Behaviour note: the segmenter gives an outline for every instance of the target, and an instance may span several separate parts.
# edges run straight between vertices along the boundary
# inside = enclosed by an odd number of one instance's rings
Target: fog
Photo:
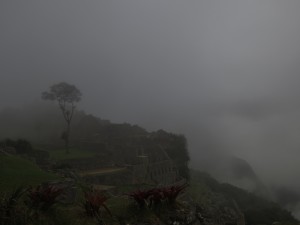
[[[300,90],[298,86],[300,81],[300,47],[299,43],[300,27],[300,2],[296,0],[283,1],[275,0],[229,1],[215,0],[211,1],[147,0],[83,1],[76,0],[52,1],[31,0],[22,1],[1,0],[0,8],[0,109],[7,107],[17,107],[40,100],[40,94],[52,84],[65,81],[77,86],[83,94],[83,99],[78,108],[113,122],[127,122],[139,125],[149,130],[165,129],[172,132],[186,134],[193,165],[213,151],[233,154],[247,160],[266,183],[281,184],[288,186],[298,187],[300,147]]]

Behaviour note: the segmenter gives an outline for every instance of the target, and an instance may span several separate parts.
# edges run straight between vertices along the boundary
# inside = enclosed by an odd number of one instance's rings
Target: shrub
[[[102,192],[98,191],[94,189],[90,189],[89,191],[85,192],[85,201],[83,205],[83,207],[85,210],[86,215],[89,217],[94,218],[97,220],[98,224],[102,224],[102,221],[101,208],[103,208],[110,214],[108,215],[112,215],[105,203],[108,199],[108,197]]]
[[[63,189],[61,188],[56,187],[53,185],[40,185],[35,188],[33,188],[29,189],[28,194],[28,199],[27,204],[29,208],[34,210],[37,211],[45,212],[49,210],[52,206],[58,202],[58,197],[63,193]]]
[[[16,153],[21,154],[26,154],[32,152],[33,150],[32,146],[30,142],[24,139],[19,139],[16,141],[10,139],[6,139],[0,142],[0,146],[5,148],[6,147],[11,147],[15,148],[16,152]]]
[[[0,195],[0,223],[1,225],[20,224],[25,224],[26,220],[26,217],[24,212],[20,207],[19,203],[21,198],[26,191],[26,189],[22,187],[20,187],[9,193],[8,193]]]
[[[152,190],[137,190],[133,192],[132,192],[128,194],[127,194],[130,198],[134,199],[136,203],[137,203],[140,208],[144,208],[147,204],[148,206],[148,201],[147,201],[151,194]]]
[[[175,185],[168,187],[163,188],[163,194],[166,199],[167,199],[170,204],[173,204],[176,200],[179,195],[179,194],[183,193],[187,186],[188,186],[186,182],[185,184],[181,185]]]
[[[149,199],[149,205],[150,207],[155,206],[157,206],[161,204],[165,199],[164,192],[164,188],[154,188],[148,191],[150,192]]]
[[[144,191],[138,190],[127,194],[130,198],[134,199],[140,208],[144,208],[145,206],[154,207],[152,206],[157,206],[163,203],[171,204],[175,203],[178,196],[186,189],[187,185],[186,183],[182,185],[176,185],[165,187],[158,188],[154,188],[149,190],[142,190]]]

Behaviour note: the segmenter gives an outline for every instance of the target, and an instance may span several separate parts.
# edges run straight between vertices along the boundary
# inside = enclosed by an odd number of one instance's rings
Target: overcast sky
[[[55,83],[65,81],[76,85],[84,95],[79,108],[114,122],[127,122],[140,125],[150,130],[162,129],[187,135],[192,156],[201,157],[204,148],[212,145],[248,160],[263,177],[276,178],[281,182],[292,183],[300,174],[299,158],[300,154],[300,38],[300,1],[296,0],[166,0],[92,0],[88,1],[74,0],[18,0],[0,0],[0,109],[9,106],[19,106],[40,99],[40,93]]]

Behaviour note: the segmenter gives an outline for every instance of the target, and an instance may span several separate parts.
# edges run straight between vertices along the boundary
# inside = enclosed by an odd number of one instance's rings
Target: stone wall
[[[171,184],[177,181],[178,179],[178,172],[176,167],[172,160],[163,160],[165,161],[161,161],[152,163],[144,163],[136,165],[134,165],[132,169],[133,181],[135,183],[143,182],[144,183],[151,183],[161,185],[166,185]]]

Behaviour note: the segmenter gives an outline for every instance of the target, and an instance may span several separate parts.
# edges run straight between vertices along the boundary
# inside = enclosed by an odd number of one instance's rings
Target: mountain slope
[[[225,208],[230,206],[232,207],[233,202],[236,202],[240,210],[244,215],[245,220],[246,224],[271,224],[275,222],[280,222],[284,224],[296,224],[299,222],[288,211],[283,209],[277,204],[257,196],[242,189],[236,187],[232,185],[224,183],[220,183],[207,174],[197,171],[193,170],[191,173],[191,193],[194,198],[202,204],[204,208],[208,208],[213,207],[219,209],[216,211],[221,211]]]

